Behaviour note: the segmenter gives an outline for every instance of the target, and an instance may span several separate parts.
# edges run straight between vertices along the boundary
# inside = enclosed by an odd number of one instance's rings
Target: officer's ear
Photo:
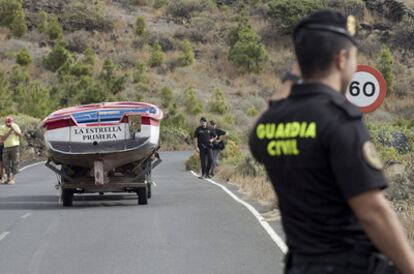
[[[343,70],[347,67],[346,66],[349,56],[349,54],[348,50],[343,49],[339,51],[339,52],[336,56],[335,61],[335,65],[337,68],[337,69],[342,71]]]

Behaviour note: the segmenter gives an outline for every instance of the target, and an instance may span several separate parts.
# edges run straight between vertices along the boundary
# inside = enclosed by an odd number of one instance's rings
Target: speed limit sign
[[[349,85],[346,93],[346,97],[348,101],[359,107],[361,111],[365,113],[372,112],[378,108],[382,103],[386,95],[387,86],[384,78],[380,72],[374,68],[366,65],[358,65],[357,71],[354,75]]]

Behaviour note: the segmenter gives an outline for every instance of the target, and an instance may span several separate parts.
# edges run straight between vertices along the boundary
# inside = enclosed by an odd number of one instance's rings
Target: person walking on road
[[[249,141],[250,150],[259,163],[263,163],[277,195],[284,230],[289,251],[286,256],[285,273],[289,274],[314,273],[342,273],[363,274],[398,273],[396,267],[402,274],[414,274],[414,255],[398,218],[385,198],[382,190],[388,186],[382,172],[383,166],[370,139],[369,133],[362,121],[362,114],[358,108],[347,102],[344,94],[357,66],[357,43],[354,36],[356,29],[356,22],[353,16],[345,16],[335,11],[323,10],[304,18],[294,29],[293,36],[295,51],[303,83],[293,85],[287,98],[276,101],[270,101],[268,110],[263,113],[252,130]],[[290,75],[284,79],[290,82],[299,82],[300,75]]]
[[[194,137],[194,144],[195,150],[199,153],[200,157],[201,169],[201,174],[200,179],[207,178],[211,178],[210,174],[210,170],[212,165],[213,158],[212,151],[212,143],[215,139],[215,136],[212,131],[208,126],[207,128],[207,120],[203,116],[200,120],[200,126],[195,130]]]
[[[19,157],[20,136],[21,138],[23,136],[20,128],[17,124],[13,122],[13,117],[9,116],[5,118],[5,125],[0,127],[0,137],[4,144],[4,148],[2,158],[7,178],[4,182],[6,184],[15,184],[15,176],[18,172],[19,168],[20,155]]]
[[[224,150],[225,147],[224,140],[227,136],[226,132],[218,128],[217,127],[217,123],[216,125],[215,121],[211,120],[209,123],[211,130],[212,131],[214,136],[216,136],[215,140],[213,142],[212,151],[212,155],[213,159],[210,174],[212,176],[214,176],[214,172],[218,164],[220,151]]]

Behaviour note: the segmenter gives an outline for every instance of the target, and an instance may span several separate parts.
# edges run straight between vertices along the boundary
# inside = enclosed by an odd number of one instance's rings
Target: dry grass
[[[275,208],[276,206],[276,196],[272,187],[271,184],[266,177],[260,177],[242,176],[238,175],[236,171],[234,166],[228,165],[218,166],[217,174],[220,178],[226,181],[231,184],[238,186],[241,193],[246,196],[247,199],[252,199],[257,201],[264,205],[270,205]]]

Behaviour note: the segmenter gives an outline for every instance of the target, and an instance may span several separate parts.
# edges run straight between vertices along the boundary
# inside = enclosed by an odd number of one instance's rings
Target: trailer
[[[59,110],[49,115],[42,123],[46,145],[49,155],[46,166],[57,174],[58,180],[57,186],[61,191],[61,200],[64,206],[72,206],[74,194],[95,193],[103,194],[107,192],[137,192],[138,204],[147,204],[152,194],[152,180],[151,175],[152,171],[161,161],[159,154],[159,132],[160,122],[163,116],[162,111],[154,105],[140,102],[115,102],[86,105]]]

